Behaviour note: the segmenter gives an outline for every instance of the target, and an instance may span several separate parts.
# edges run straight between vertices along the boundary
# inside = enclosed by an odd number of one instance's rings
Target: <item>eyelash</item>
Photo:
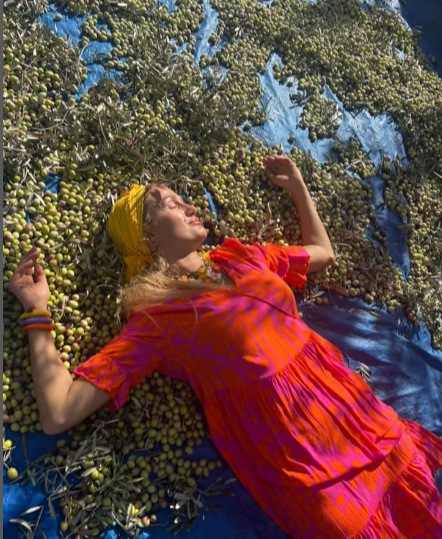
[[[178,202],[170,202],[169,205],[172,204],[174,206],[178,206],[176,205],[183,206],[184,206],[184,203]]]

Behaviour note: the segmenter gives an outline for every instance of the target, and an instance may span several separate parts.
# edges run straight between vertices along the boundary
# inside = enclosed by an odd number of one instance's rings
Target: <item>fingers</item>
[[[293,161],[285,155],[279,156],[268,156],[263,159],[263,163],[265,167],[265,171],[270,179],[274,179],[280,174],[288,173],[287,166],[294,165]]]
[[[21,273],[22,273],[28,270],[31,270],[35,263],[34,260],[30,259],[29,260],[21,261],[20,262],[15,270]]]
[[[35,259],[32,258],[22,259],[17,266],[17,270],[19,270],[21,271],[28,268],[32,268],[32,267],[35,263]]]
[[[292,163],[293,161],[286,156],[282,155],[284,156],[268,156],[263,159],[263,162],[265,166],[271,166],[276,167],[287,164],[287,160],[288,161]]]
[[[39,250],[38,248],[34,246],[35,247],[33,247],[27,252],[25,256],[31,256],[36,254],[40,251]]]
[[[28,260],[37,258],[39,255],[39,250],[35,247],[34,247],[24,255],[21,260],[20,263]]]
[[[279,172],[283,172],[285,169],[285,163],[284,163],[280,161],[275,161],[272,165],[271,167],[274,174],[278,174]]]
[[[30,252],[21,259],[15,271],[22,275],[28,275],[32,276],[32,268],[36,265],[39,254],[37,250],[32,253]]]
[[[13,278],[19,278],[25,276],[32,276],[33,269],[34,265],[34,261],[32,259],[24,262],[20,262],[16,269],[14,273]]]
[[[31,260],[26,261],[21,265],[21,269],[23,270],[31,268],[34,266],[35,262],[31,259]]]
[[[46,276],[42,267],[38,264],[35,267],[34,273],[34,277],[35,277],[37,283],[46,282]]]
[[[24,256],[28,256],[36,252],[37,250],[37,249],[35,246],[33,247],[28,251],[27,252]]]
[[[278,155],[276,156],[266,156],[263,160],[263,161],[270,160],[284,160],[288,159],[288,157],[284,155]]]
[[[270,168],[274,168],[277,163],[275,160],[276,159],[272,156],[269,156],[263,159],[263,163],[267,169],[267,170]]]

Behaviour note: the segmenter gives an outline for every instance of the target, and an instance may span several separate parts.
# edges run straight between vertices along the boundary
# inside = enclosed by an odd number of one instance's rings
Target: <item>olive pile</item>
[[[338,156],[340,162],[349,170],[359,175],[361,178],[366,179],[372,177],[376,174],[376,169],[369,157],[367,153],[362,147],[356,136],[350,136],[349,140],[347,144],[343,144],[337,141],[333,144],[333,150]]]
[[[341,124],[342,113],[337,104],[315,92],[306,99],[302,94],[293,94],[292,100],[296,103],[305,102],[300,118],[299,127],[304,129],[308,129],[310,141],[314,142],[319,139],[334,137]]]
[[[327,2],[275,1],[270,9],[253,0],[234,2],[212,1],[221,21],[210,42],[227,41],[212,57],[202,55],[198,66],[194,66],[195,33],[205,15],[202,0],[182,0],[174,13],[153,0],[85,0],[57,2],[71,14],[86,14],[77,48],[36,22],[48,3],[20,1],[4,5],[4,258],[4,421],[12,431],[26,433],[41,429],[32,381],[29,348],[17,320],[23,309],[8,292],[8,283],[23,253],[35,244],[42,252],[41,260],[51,291],[50,306],[56,326],[52,336],[66,368],[71,370],[104,347],[121,329],[117,293],[123,269],[105,229],[110,206],[134,182],[165,181],[199,210],[200,217],[216,240],[234,237],[246,243],[265,241],[285,245],[301,243],[301,230],[291,198],[267,180],[262,162],[265,155],[282,153],[282,146],[266,148],[238,125],[262,125],[260,74],[264,73],[270,52],[279,51],[284,63],[274,74],[282,85],[290,75],[297,77],[305,107],[302,120],[312,139],[333,136],[339,124],[336,108],[322,96],[326,83],[349,111],[364,107],[373,115],[387,111],[400,126],[411,165],[384,162],[380,173],[385,182],[385,203],[399,214],[408,239],[412,271],[407,283],[387,252],[388,241],[376,218],[370,185],[359,180],[373,176],[377,171],[355,138],[345,147],[335,142],[337,161],[320,164],[294,146],[291,155],[301,171],[336,252],[336,264],[311,276],[303,292],[306,299],[319,284],[338,293],[383,305],[390,313],[402,306],[413,324],[421,314],[430,330],[435,348],[441,346],[441,259],[442,83],[425,63],[414,37],[393,14],[375,6],[365,12],[352,0],[331,0]],[[159,451],[158,460],[132,458],[116,465],[116,472],[141,477],[141,490],[120,499],[98,489],[105,484],[107,464],[101,464],[84,477],[81,496],[94,496],[94,511],[125,511],[129,508],[155,514],[167,494],[182,485],[192,488],[214,467],[184,459],[201,442],[205,432],[204,416],[189,405],[192,393],[188,385],[155,373],[131,392],[131,401],[115,415],[107,445],[110,450],[125,455],[135,450]],[[96,59],[117,78],[106,77],[79,97],[75,95],[89,72],[79,50],[94,41],[112,43],[112,50]],[[59,447],[58,467],[85,441],[92,452],[91,425],[110,416],[102,410],[73,430],[72,447]],[[63,498],[66,519],[61,529],[74,529],[90,500],[73,496]],[[366,238],[365,229],[372,224],[381,248]],[[210,209],[205,187],[218,206],[218,220]],[[164,481],[164,498],[147,487]],[[44,188],[54,177],[58,183],[57,194]],[[175,47],[187,42],[187,50],[177,55]],[[229,68],[226,77],[220,81],[219,67]],[[395,48],[406,53],[403,61],[395,53]],[[148,404],[150,417],[140,414]],[[90,534],[100,525],[91,522]]]

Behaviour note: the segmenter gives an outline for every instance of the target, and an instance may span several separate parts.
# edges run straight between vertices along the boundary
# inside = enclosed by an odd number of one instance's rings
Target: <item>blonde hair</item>
[[[143,310],[149,307],[171,301],[190,297],[197,294],[230,289],[234,288],[231,283],[222,284],[199,281],[184,281],[173,279],[170,272],[171,266],[163,256],[157,252],[152,252],[153,263],[140,273],[130,279],[128,283],[120,288],[120,307],[122,313],[128,320],[132,313]],[[154,223],[154,216],[151,205],[144,204],[143,233],[147,238],[149,227]],[[146,194],[153,186],[170,188],[166,183],[155,183],[146,188]]]

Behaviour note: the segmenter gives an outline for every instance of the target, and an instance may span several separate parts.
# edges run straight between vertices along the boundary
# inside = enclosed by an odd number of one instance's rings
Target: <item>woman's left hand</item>
[[[268,156],[263,159],[265,170],[267,176],[273,184],[286,190],[287,190],[303,181],[301,173],[293,161],[289,158],[285,156]]]
[[[40,252],[35,246],[22,257],[9,282],[8,291],[15,295],[22,305],[25,310],[32,308],[38,310],[47,310],[47,305],[51,295],[50,291],[43,268],[37,262]]]

